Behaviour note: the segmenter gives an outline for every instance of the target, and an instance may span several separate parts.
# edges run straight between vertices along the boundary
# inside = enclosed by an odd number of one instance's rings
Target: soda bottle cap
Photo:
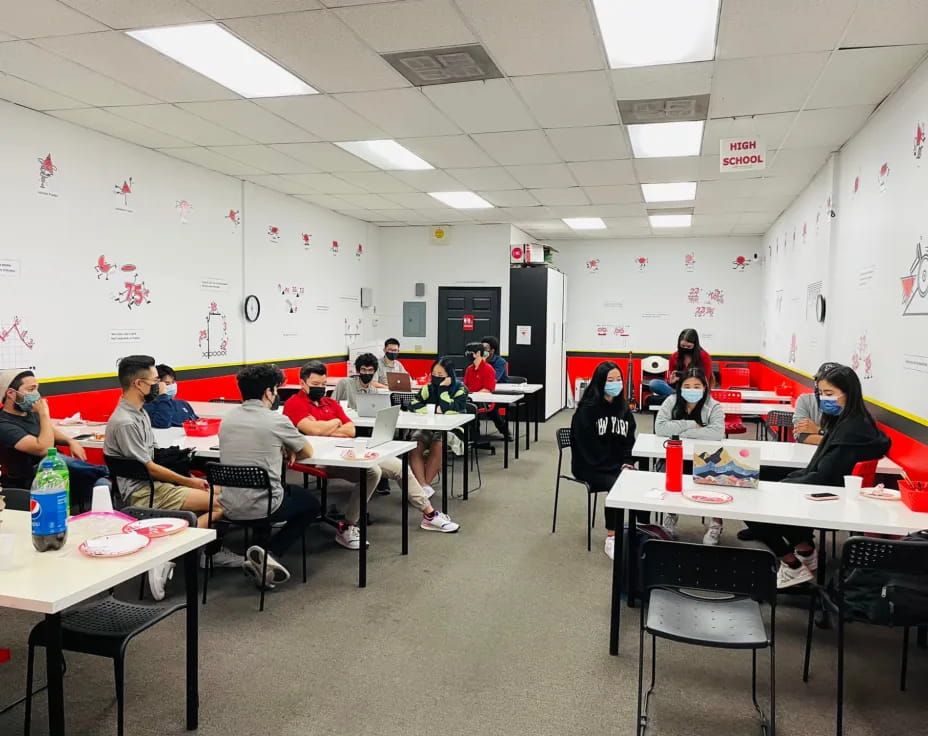
[[[48,457],[53,457],[57,456],[57,449],[53,447],[49,449],[47,453]]]
[[[671,438],[671,440],[675,441],[679,441],[680,440],[680,436],[678,435],[672,435]]]

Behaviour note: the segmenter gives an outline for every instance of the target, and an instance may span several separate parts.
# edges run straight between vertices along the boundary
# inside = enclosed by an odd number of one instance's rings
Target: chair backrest
[[[267,516],[270,516],[273,497],[270,479],[266,468],[254,465],[238,465],[210,462],[205,465],[206,478],[210,486],[210,503],[211,507],[216,487],[223,488],[227,487],[260,490],[266,491],[268,500]],[[211,511],[209,520],[212,521]]]
[[[793,430],[793,414],[780,411],[768,411],[765,421],[766,425],[769,429],[774,430],[778,441],[785,441],[790,442],[795,441]]]
[[[711,392],[711,396],[717,401],[723,403],[742,403],[742,395],[740,391],[727,390],[721,389],[713,389]]]
[[[556,429],[556,441],[559,452],[571,446],[571,429],[567,427]]]
[[[649,539],[640,548],[641,586],[646,595],[655,587],[713,592],[744,596],[775,606],[777,593],[776,580],[779,563],[776,557],[768,550],[739,547],[714,546]]]
[[[10,510],[21,511],[30,511],[30,490],[7,487],[3,487],[0,493],[3,496],[5,507]],[[1,532],[3,527],[0,527]]]
[[[193,511],[166,509],[154,509],[146,507],[134,506],[130,506],[122,508],[120,512],[138,519],[151,518],[175,518],[187,520],[191,527],[196,527],[197,521],[197,516]]]
[[[507,376],[507,382],[511,384],[521,384],[528,383],[528,379],[526,377],[511,375],[511,374]]]
[[[400,406],[407,411],[416,394],[409,392],[392,392],[390,396],[391,406]]]
[[[132,480],[145,481],[149,484],[150,492],[150,506],[153,502],[155,489],[154,480],[150,475],[146,466],[137,460],[104,454],[104,461],[108,469],[112,485],[112,497],[116,505],[121,503],[123,496],[118,487],[118,479],[123,478]]]
[[[852,475],[861,477],[863,480],[862,487],[869,488],[874,486],[878,460],[871,460],[857,463],[852,471]]]
[[[653,355],[642,359],[640,364],[642,375],[658,375],[663,376],[668,369],[669,365],[668,359],[660,356]]]
[[[747,388],[750,384],[751,379],[750,374],[750,370],[746,367],[733,366],[729,364],[721,369],[721,384],[723,389],[742,388]]]
[[[901,626],[928,625],[928,542],[916,540],[892,540],[855,536],[850,538],[843,544],[838,585],[838,602],[844,616],[852,620],[864,620],[878,625]]]

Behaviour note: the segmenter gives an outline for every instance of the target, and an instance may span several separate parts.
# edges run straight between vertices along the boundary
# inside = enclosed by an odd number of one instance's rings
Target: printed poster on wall
[[[532,327],[529,325],[517,325],[516,345],[531,345],[531,341]]]

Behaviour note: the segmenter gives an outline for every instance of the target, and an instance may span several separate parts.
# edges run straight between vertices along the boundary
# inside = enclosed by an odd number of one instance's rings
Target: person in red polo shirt
[[[482,342],[469,343],[465,348],[465,357],[473,361],[464,369],[463,382],[470,393],[483,391],[491,392],[496,389],[497,382],[496,371],[487,361],[488,354]],[[502,418],[495,404],[487,405],[486,410],[481,410],[488,418],[492,420],[498,432],[505,438],[512,442],[506,423]]]

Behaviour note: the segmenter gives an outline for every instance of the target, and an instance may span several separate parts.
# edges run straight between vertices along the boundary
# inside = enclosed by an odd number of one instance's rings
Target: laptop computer
[[[695,442],[694,446],[693,459],[693,481],[698,484],[751,488],[757,488],[759,484],[760,460],[760,448],[727,442]]]
[[[364,393],[358,392],[355,397],[356,411],[360,417],[376,417],[379,411],[391,406],[390,394],[386,392],[382,393]]]
[[[386,443],[392,441],[394,438],[400,410],[400,406],[398,406],[382,409],[377,413],[374,426],[371,437],[367,439],[365,447],[370,449]],[[353,448],[358,447],[354,439],[336,444],[336,447],[343,448],[348,447]]]
[[[411,378],[409,374],[404,372],[388,372],[386,375],[388,388],[392,391],[408,392],[412,391]]]

